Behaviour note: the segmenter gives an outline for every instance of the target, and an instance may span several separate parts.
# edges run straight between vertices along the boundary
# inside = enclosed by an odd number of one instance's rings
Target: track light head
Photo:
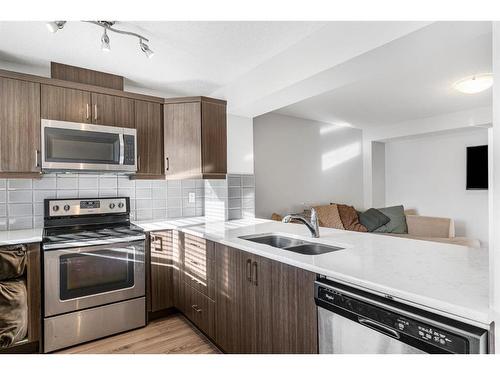
[[[154,53],[145,42],[141,39],[140,40],[140,46],[141,50],[145,53],[146,57],[151,58],[154,54]]]
[[[63,28],[66,22],[67,21],[52,21],[54,22],[50,22],[46,23],[47,28],[50,32],[55,33],[59,30]]]
[[[107,30],[108,29],[104,28],[104,32],[101,38],[102,45],[101,43],[101,49],[106,52],[109,52],[111,49],[110,44],[110,40],[108,35],[107,34]]]

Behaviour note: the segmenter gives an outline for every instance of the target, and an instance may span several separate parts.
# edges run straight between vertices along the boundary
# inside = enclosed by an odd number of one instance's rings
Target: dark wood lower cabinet
[[[311,272],[279,262],[273,261],[272,266],[272,344],[272,352],[279,354],[308,353],[313,354],[318,353],[317,311],[314,299],[314,282],[317,276]]]
[[[243,337],[242,353],[262,353],[260,354],[272,353],[272,343],[271,339],[272,321],[272,284],[271,275],[272,261],[268,259],[242,252],[242,259],[245,270],[242,292],[243,296],[241,314],[242,325],[240,333]]]
[[[220,348],[228,353],[242,353],[244,345],[243,342],[244,338],[241,332],[244,324],[242,321],[242,313],[244,296],[242,292],[245,281],[246,283],[245,275],[244,254],[240,251],[216,243],[216,290],[215,341]]]
[[[172,231],[166,231],[155,233],[150,235],[150,270],[149,275],[150,283],[150,300],[148,304],[151,312],[155,312],[173,307],[174,306],[173,299],[173,283],[174,265],[173,258],[174,252],[173,239],[173,235]]]
[[[315,274],[304,270],[239,250],[174,231],[168,231],[170,237],[164,235],[161,244],[156,233],[152,235],[151,248],[151,305],[153,310],[173,305],[185,315],[226,353],[317,353],[317,317],[314,299],[314,288]],[[167,258],[172,266],[166,273],[164,267],[154,263],[157,246],[166,249]],[[162,250],[160,260],[166,254]]]

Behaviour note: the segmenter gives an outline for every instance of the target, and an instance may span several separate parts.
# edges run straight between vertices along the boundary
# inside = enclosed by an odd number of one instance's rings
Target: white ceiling
[[[251,117],[273,111],[294,116],[366,128],[491,105],[491,90],[471,97],[451,90],[451,83],[464,76],[491,70],[491,22],[485,22],[310,22],[170,22],[117,22],[116,27],[140,33],[151,40],[149,44],[156,56],[149,60],[141,53],[136,38],[110,33],[112,51],[107,53],[100,50],[101,28],[91,24],[73,21],[55,34],[48,32],[43,22],[0,22],[0,67],[48,75],[50,60],[123,75],[126,79],[127,89],[166,96],[205,95],[226,99],[230,113]]]
[[[126,77],[132,86],[147,87],[171,95],[208,95],[229,82],[322,27],[325,23],[317,22],[118,22],[115,27],[139,33],[150,39],[149,47],[156,53],[151,59],[147,59],[139,49],[138,39],[109,32],[112,50],[108,53],[101,51],[100,46],[101,28],[91,24],[79,22],[68,22],[63,29],[54,34],[48,32],[44,22],[0,22],[0,60],[33,67],[38,69],[49,66],[50,60],[118,74]]]
[[[492,101],[492,89],[473,95],[459,93],[452,88],[452,84],[461,78],[478,73],[492,72],[492,42],[490,22],[439,22],[426,27],[353,59],[338,67],[344,74],[358,73],[355,80],[329,91],[288,106],[277,111],[282,114],[363,128],[390,125],[416,119],[438,116],[443,114],[490,106]],[[370,71],[368,75],[361,73],[366,70]]]

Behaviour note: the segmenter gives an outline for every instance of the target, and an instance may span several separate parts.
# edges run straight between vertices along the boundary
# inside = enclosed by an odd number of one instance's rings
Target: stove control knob
[[[118,205],[118,208],[123,208],[124,207],[124,203],[122,202],[121,201]]]
[[[64,211],[69,211],[70,207],[69,205],[65,205],[64,207]]]
[[[53,211],[56,212],[59,210],[59,206],[58,205],[54,205],[53,207]]]
[[[115,204],[114,203],[110,203],[109,206],[110,209],[114,209],[115,208]]]

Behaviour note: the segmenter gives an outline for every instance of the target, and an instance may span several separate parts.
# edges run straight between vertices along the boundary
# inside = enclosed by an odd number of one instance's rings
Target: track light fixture
[[[55,33],[59,30],[63,29],[64,25],[65,25],[66,21],[55,21],[51,22],[45,23],[49,31],[53,33]]]
[[[104,32],[101,38],[101,43],[102,41],[101,48],[102,50],[106,52],[109,52],[111,48],[110,45],[110,40],[107,34],[107,32],[106,28],[104,28]]]
[[[141,50],[147,56],[145,57],[151,58],[154,54],[154,53],[145,42],[149,42],[149,40],[143,36],[139,34],[132,32],[121,30],[114,28],[115,21],[82,21],[89,23],[102,27],[104,30],[103,34],[101,38],[101,46],[102,50],[107,52],[111,50],[110,43],[110,39],[107,33],[108,31],[116,33],[121,34],[127,35],[135,37],[139,39],[139,45]],[[53,21],[46,24],[50,32],[54,33],[63,28],[66,22],[67,21]]]
[[[140,39],[139,42],[141,50],[143,51],[148,58],[151,58],[154,54],[154,53],[149,47],[143,40],[144,39]]]

